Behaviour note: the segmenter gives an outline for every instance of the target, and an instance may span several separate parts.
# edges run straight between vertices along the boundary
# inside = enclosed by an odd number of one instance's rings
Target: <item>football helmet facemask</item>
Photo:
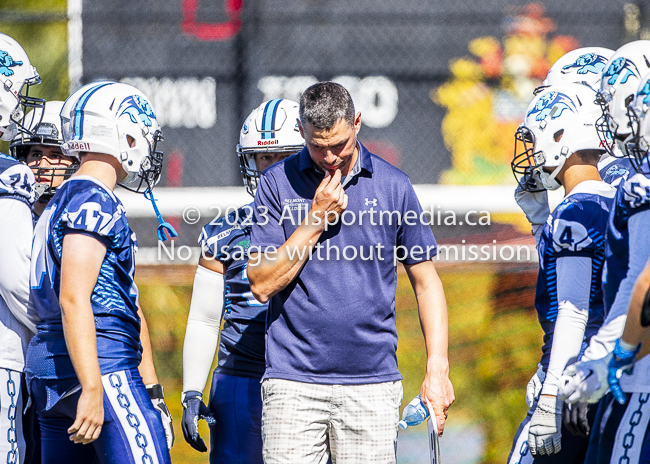
[[[28,165],[28,155],[32,146],[60,147],[63,143],[60,114],[63,105],[62,101],[51,101],[45,103],[44,109],[36,108],[25,116],[25,126],[29,132],[20,132],[12,141],[9,148],[11,156]],[[54,194],[57,187],[62,182],[55,182],[55,179],[66,180],[79,168],[79,161],[74,157],[72,164],[60,167],[50,166],[41,166],[41,162],[36,166],[30,166],[34,172],[36,180],[35,188],[41,201],[48,201]]]
[[[650,152],[650,73],[643,77],[632,102],[628,106],[628,114],[630,121],[630,127],[632,131],[631,137],[627,138],[626,149],[631,161],[636,170],[645,174],[650,174],[650,166],[648,156]]]
[[[18,132],[28,132],[24,119],[29,108],[43,108],[45,103],[43,99],[28,96],[30,86],[39,84],[41,81],[36,69],[32,66],[26,53],[17,41],[5,34],[0,33],[0,140],[11,141]]]
[[[560,186],[556,178],[568,158],[578,150],[603,150],[595,130],[595,122],[601,114],[600,108],[595,102],[596,91],[585,85],[572,83],[554,86],[545,89],[534,98],[528,107],[525,119],[515,133],[515,155],[511,165],[513,173],[523,189],[528,191],[553,190]],[[553,168],[552,172],[548,172],[548,168]],[[539,182],[533,180],[538,178]]]
[[[160,179],[162,169],[163,153],[157,149],[157,145],[163,138],[155,114],[147,97],[134,87],[128,84],[105,81],[89,84],[75,91],[65,102],[61,112],[62,127],[64,142],[62,146],[64,154],[80,159],[80,153],[89,152],[107,154],[117,158],[127,175],[118,185],[140,194],[152,189]]]
[[[260,172],[257,168],[254,155],[260,153],[299,152],[304,146],[305,142],[300,134],[297,121],[299,117],[299,106],[296,102],[285,99],[274,99],[265,102],[251,112],[245,121],[240,132],[239,143],[236,148],[244,184],[248,193],[254,196],[259,180]]]
[[[597,122],[597,131],[604,147],[609,155],[619,157],[626,154],[626,143],[633,132],[628,115],[628,106],[633,100],[642,77],[650,71],[650,40],[639,40],[622,45],[611,57],[601,78],[600,90],[597,95],[597,103],[601,106],[602,115]],[[617,145],[620,150],[614,150]]]

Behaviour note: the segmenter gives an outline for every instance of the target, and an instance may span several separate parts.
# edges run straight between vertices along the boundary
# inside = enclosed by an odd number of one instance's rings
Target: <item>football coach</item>
[[[247,274],[254,297],[262,303],[271,302],[267,316],[266,367],[262,385],[263,407],[262,427],[264,463],[325,463],[330,458],[340,464],[395,463],[398,416],[403,394],[396,353],[397,343],[395,300],[397,280],[396,261],[403,263],[415,293],[427,352],[426,374],[420,390],[423,402],[427,397],[434,408],[441,434],[449,408],[455,397],[448,375],[448,317],[443,287],[431,260],[436,253],[436,243],[429,225],[420,221],[422,209],[407,175],[368,151],[356,138],[361,126],[361,113],[356,113],[348,90],[334,82],[320,82],[306,89],[300,100],[300,119],[296,123],[306,142],[304,150],[267,169],[261,177],[254,205],[255,213]]]

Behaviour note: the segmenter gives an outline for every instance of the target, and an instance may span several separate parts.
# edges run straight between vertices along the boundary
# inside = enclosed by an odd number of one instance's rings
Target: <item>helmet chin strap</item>
[[[548,190],[554,190],[558,189],[562,185],[557,181],[556,177],[562,169],[566,161],[567,157],[566,155],[561,155],[559,160],[558,165],[550,174],[540,168],[540,179],[544,187]]]

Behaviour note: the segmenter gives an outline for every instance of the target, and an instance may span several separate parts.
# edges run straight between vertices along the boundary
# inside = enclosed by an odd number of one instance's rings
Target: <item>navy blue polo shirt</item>
[[[397,337],[395,318],[396,261],[411,265],[432,258],[437,252],[435,240],[408,177],[398,169],[369,152],[359,142],[360,170],[345,187],[349,202],[347,208],[336,224],[327,227],[302,270],[288,286],[272,298],[267,314],[266,367],[264,377],[325,384],[364,384],[400,380],[396,357]],[[254,205],[255,219],[252,229],[250,252],[266,252],[270,259],[274,250],[282,246],[304,219],[324,174],[317,171],[306,149],[267,169],[261,176]]]

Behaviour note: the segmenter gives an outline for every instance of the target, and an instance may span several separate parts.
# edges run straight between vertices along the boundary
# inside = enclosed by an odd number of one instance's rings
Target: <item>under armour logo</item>
[[[374,197],[371,201],[369,198],[365,198],[365,206],[377,206],[377,199],[375,198]]]

